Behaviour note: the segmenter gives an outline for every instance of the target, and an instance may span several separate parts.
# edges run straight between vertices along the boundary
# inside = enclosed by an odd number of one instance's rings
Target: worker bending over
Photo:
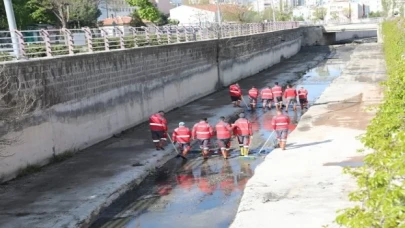
[[[150,116],[149,121],[150,128],[152,136],[153,143],[155,144],[156,150],[164,150],[164,146],[163,148],[164,143],[167,139],[167,129],[168,131],[167,125],[167,121],[164,116],[164,111],[158,111],[160,112],[154,114]]]
[[[283,103],[282,94],[282,89],[278,84],[278,82],[275,82],[275,84],[273,88],[272,87],[272,91],[275,101],[275,105],[277,109],[281,109],[282,107],[282,101]]]
[[[196,139],[199,140],[200,146],[204,159],[207,159],[209,154],[209,147],[210,139],[214,134],[213,129],[207,122],[207,118],[202,118],[199,122],[194,125],[192,132],[192,139]]]
[[[263,103],[263,109],[266,109],[267,104],[270,110],[272,107],[273,93],[270,87],[268,85],[267,87],[261,90],[260,96]]]
[[[248,91],[250,103],[250,105],[253,111],[256,108],[258,95],[259,95],[259,90],[253,86],[252,87],[249,91]]]
[[[288,133],[288,127],[290,123],[290,119],[289,116],[283,114],[281,110],[277,110],[277,115],[273,117],[272,122],[272,126],[273,130],[275,130],[277,138],[279,145],[282,150],[285,150]]]
[[[235,130],[234,132],[236,133],[241,151],[241,156],[248,156],[251,137],[253,135],[252,126],[252,125],[249,120],[246,119],[244,113],[240,113],[239,115],[239,119],[234,122],[233,127]]]
[[[220,148],[222,154],[225,159],[228,159],[229,157],[229,153],[231,141],[232,133],[232,128],[230,124],[226,122],[225,121],[225,117],[221,115],[220,120],[216,125],[215,128],[217,136],[218,144]]]
[[[301,87],[298,91],[298,95],[301,108],[302,111],[304,108],[308,109],[308,99],[307,101],[308,91],[303,87]]]
[[[296,101],[297,94],[296,90],[290,85],[287,86],[289,87],[285,90],[284,95],[285,99],[286,97],[286,104],[285,111],[288,112],[288,107],[289,109],[290,104],[293,104],[293,110],[296,111],[296,109],[297,99]]]
[[[179,148],[181,152],[180,153],[178,156],[183,157],[181,158],[186,159],[186,157],[191,148],[190,143],[192,135],[190,129],[186,127],[184,122],[180,122],[179,125],[179,127],[175,129],[172,135],[173,141],[178,148]]]
[[[229,91],[233,105],[235,106],[233,107],[240,107],[240,103],[242,98],[242,92],[238,83],[235,83],[229,87]]]

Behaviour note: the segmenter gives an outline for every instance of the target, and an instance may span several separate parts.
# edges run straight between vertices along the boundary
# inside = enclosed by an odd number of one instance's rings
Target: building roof
[[[117,17],[111,18],[107,18],[101,21],[104,27],[105,26],[112,26],[115,21],[115,25],[129,25],[132,19],[132,17],[128,16],[119,16]],[[146,20],[141,20],[145,23],[150,23],[150,21]]]
[[[245,8],[241,7],[237,5],[229,4],[219,4],[219,8],[221,12],[227,11],[228,12],[237,12],[248,10]],[[217,5],[215,4],[208,4],[204,5],[186,5],[189,7],[195,8],[212,12],[217,12]]]

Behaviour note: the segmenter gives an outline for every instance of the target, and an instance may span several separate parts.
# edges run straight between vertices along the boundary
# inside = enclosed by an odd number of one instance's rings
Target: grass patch
[[[29,164],[24,168],[20,169],[20,171],[18,173],[17,178],[19,178],[36,173],[40,171],[41,171],[42,168],[43,167],[37,164]]]
[[[74,156],[75,152],[73,151],[68,151],[58,154],[55,155],[54,153],[53,156],[50,158],[49,163],[50,164],[52,164],[59,163],[68,159]]]

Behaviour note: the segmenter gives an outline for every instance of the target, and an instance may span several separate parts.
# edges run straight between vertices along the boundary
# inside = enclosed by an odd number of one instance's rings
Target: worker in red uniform
[[[261,91],[260,96],[263,103],[263,109],[266,109],[267,106],[267,104],[270,110],[272,106],[273,94],[272,89],[268,86],[262,90]]]
[[[253,135],[252,126],[249,120],[246,119],[244,113],[240,113],[239,115],[239,119],[234,122],[233,126],[238,139],[239,145],[241,149],[241,156],[248,156],[251,137]]]
[[[202,154],[205,160],[206,158],[207,160],[209,153],[209,147],[210,139],[213,135],[214,134],[213,129],[207,122],[207,118],[202,118],[199,122],[194,125],[192,132],[192,138],[194,139],[198,139],[200,144],[200,148],[202,149]]]
[[[235,83],[229,87],[229,91],[233,105],[235,106],[233,107],[239,107],[242,97],[242,92],[238,83]]]
[[[272,122],[273,131],[274,129],[276,132],[277,139],[279,143],[280,148],[283,150],[285,150],[288,133],[289,129],[288,128],[290,123],[290,119],[289,116],[285,115],[279,110],[277,111],[277,115],[273,117]]]
[[[230,124],[226,122],[225,121],[225,117],[221,115],[220,120],[216,125],[215,128],[217,136],[218,144],[220,148],[222,154],[225,160],[229,158],[229,153],[231,141],[232,133],[232,128]]]
[[[307,101],[308,91],[303,87],[301,87],[298,91],[298,96],[301,108],[302,111],[304,108],[308,109],[307,104],[308,106],[308,99]]]
[[[278,84],[278,82],[275,82],[275,84],[273,88],[271,89],[273,94],[273,96],[275,100],[275,105],[277,109],[282,108],[282,101],[283,103],[282,94],[282,89]]]
[[[293,110],[296,111],[296,107],[297,101],[296,96],[297,98],[297,93],[295,89],[289,84],[287,87],[287,88],[284,93],[284,97],[286,100],[286,105],[285,109],[287,113],[289,108],[290,104],[293,104]]]
[[[192,135],[190,129],[186,127],[184,122],[180,122],[179,125],[179,127],[175,129],[172,135],[173,143],[177,144],[176,145],[180,150],[181,151],[179,155],[177,156],[179,156],[186,160],[186,156],[191,148],[190,143]]]
[[[164,143],[167,139],[167,129],[168,131],[167,125],[167,121],[164,116],[164,111],[158,111],[160,112],[154,114],[150,116],[149,121],[150,128],[152,136],[153,141],[157,150],[164,150],[164,146],[163,148]]]
[[[257,99],[259,95],[259,90],[253,86],[252,87],[248,92],[250,103],[252,109],[253,111],[256,107],[257,103]]]

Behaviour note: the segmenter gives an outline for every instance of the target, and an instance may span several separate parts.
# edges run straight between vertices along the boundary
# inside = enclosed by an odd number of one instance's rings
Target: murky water
[[[201,158],[197,148],[193,148],[188,160],[184,161],[180,158],[171,160],[161,168],[146,178],[139,187],[127,193],[105,210],[91,227],[139,227],[146,228],[163,227],[167,228],[192,227],[229,227],[235,215],[246,183],[253,174],[255,167],[262,162],[262,158],[253,159],[239,158],[239,151],[235,149],[232,153],[232,159],[224,160],[219,154],[215,154],[206,161]],[[333,64],[321,65],[308,71],[300,80],[296,82],[297,89],[303,85],[309,92],[309,100],[312,104],[321,94],[334,78],[341,74],[343,64]],[[275,113],[274,109],[265,111],[260,108],[253,112],[245,112],[252,123],[255,133],[252,151],[256,153],[266,139],[271,133],[271,119]],[[294,130],[302,114],[300,109],[295,113],[291,107],[288,113],[292,121],[290,130]],[[270,147],[266,152],[272,152]],[[237,147],[233,141],[233,148]]]

